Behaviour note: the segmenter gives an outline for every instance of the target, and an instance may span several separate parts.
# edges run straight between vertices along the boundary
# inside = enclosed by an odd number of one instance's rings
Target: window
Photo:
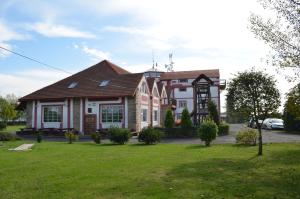
[[[70,89],[75,88],[78,84],[78,82],[71,82],[73,83],[69,84],[68,88]]]
[[[47,106],[43,108],[43,121],[46,122],[61,122],[62,120],[62,107],[60,106]]]
[[[182,83],[188,83],[188,79],[180,79],[179,82]]]
[[[158,91],[155,87],[154,89],[154,95],[155,97],[159,97]]]
[[[182,92],[186,92],[187,89],[185,88],[179,88],[179,91]]]
[[[88,113],[92,113],[92,108],[88,108]]]
[[[147,122],[147,109],[142,109],[142,120],[143,122]]]
[[[147,94],[148,94],[148,91],[147,86],[145,82],[143,82],[141,88],[141,92]]]
[[[172,83],[177,83],[177,80],[172,80]]]
[[[103,80],[99,85],[100,87],[104,87],[108,85],[109,81],[110,80]]]
[[[121,123],[123,118],[123,110],[122,106],[102,106],[101,109],[102,122],[105,123]]]
[[[158,121],[158,112],[159,111],[155,110],[153,112],[153,121]]]
[[[187,101],[185,100],[179,100],[178,103],[178,107],[181,108],[187,107]]]

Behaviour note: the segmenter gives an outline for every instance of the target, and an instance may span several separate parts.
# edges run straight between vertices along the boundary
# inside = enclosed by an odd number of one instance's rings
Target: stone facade
[[[137,128],[137,120],[136,113],[137,115],[136,108],[136,101],[135,97],[128,97],[128,128],[134,130],[138,129]]]
[[[33,101],[29,101],[28,103],[27,101],[26,108],[26,126],[30,128],[32,127],[32,115],[33,105]]]
[[[74,98],[73,101],[73,127],[74,129],[79,131],[80,129],[80,113],[81,115],[80,110],[80,98]]]

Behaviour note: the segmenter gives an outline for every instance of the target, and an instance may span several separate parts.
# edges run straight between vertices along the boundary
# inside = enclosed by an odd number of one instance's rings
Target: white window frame
[[[100,109],[101,119],[101,123],[122,123],[122,122],[124,119],[124,113],[123,109],[124,109],[122,105],[102,105]],[[116,120],[115,121],[114,113],[118,113],[118,119]],[[104,109],[105,111],[105,117],[104,114]],[[111,120],[109,119],[107,118],[111,118]]]
[[[143,108],[142,110],[141,108],[141,114],[142,112],[141,117],[142,122],[148,122],[148,109]]]
[[[183,108],[187,107],[187,100],[178,100],[178,106],[179,108]]]
[[[43,116],[42,114],[43,118],[43,123],[61,123],[63,120],[63,107],[60,105],[45,105],[47,106],[43,106],[42,112]],[[56,108],[58,112],[58,116],[57,116],[56,120],[51,120],[53,121],[49,120],[45,121],[45,118],[47,118],[48,120],[49,116],[45,117],[45,109],[50,109],[52,108]],[[53,119],[53,116],[53,115],[49,117],[52,117],[51,119]]]

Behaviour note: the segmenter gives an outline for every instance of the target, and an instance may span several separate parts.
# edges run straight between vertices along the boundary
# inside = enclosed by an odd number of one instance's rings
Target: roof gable
[[[132,74],[116,65],[106,60],[101,62],[82,71],[64,79],[57,82],[32,93],[20,99],[22,101],[26,100],[45,99],[61,98],[82,97],[109,97],[126,96],[130,96],[134,95],[136,89],[143,75],[142,73]],[[105,86],[99,87],[100,82],[104,80],[108,80],[110,82]],[[73,88],[68,88],[72,82],[77,82],[77,85]]]
[[[160,79],[163,80],[188,79],[195,79],[201,74],[203,74],[211,78],[219,78],[219,69],[214,69],[210,70],[202,70],[186,71],[168,72],[162,73]]]

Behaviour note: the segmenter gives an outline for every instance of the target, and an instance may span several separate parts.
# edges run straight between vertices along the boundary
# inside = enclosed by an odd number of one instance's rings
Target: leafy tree
[[[269,114],[277,110],[280,104],[280,95],[279,91],[276,87],[276,82],[273,77],[263,72],[253,70],[238,73],[229,83],[227,89],[227,94],[226,99],[228,104],[229,103],[236,112],[242,112],[247,113],[249,117],[252,115],[257,125],[259,133],[259,137],[258,138],[259,142],[259,146],[258,155],[262,155],[262,138],[261,125],[260,120],[264,120]]]
[[[289,131],[300,131],[300,84],[299,84],[293,88],[287,95],[287,101],[285,102],[284,109],[284,118],[283,116],[284,121],[284,125],[286,130]]]
[[[182,112],[181,119],[181,128],[186,129],[190,128],[192,127],[192,123],[189,112],[187,108],[184,108]]]
[[[14,106],[10,104],[4,99],[0,97],[0,119],[6,122],[9,120],[11,120],[15,118],[17,113],[16,114],[15,108]]]
[[[208,106],[209,116],[218,126],[220,124],[220,120],[216,104],[212,101],[211,100],[208,102]]]
[[[166,112],[165,123],[164,121],[165,127],[166,128],[172,128],[174,124],[174,120],[172,112],[169,108]]]
[[[290,67],[295,69],[296,77],[300,75],[300,30],[299,32],[300,24],[300,0],[259,0],[263,7],[270,10],[275,11],[276,16],[276,20],[267,19],[267,21],[260,16],[253,13],[250,17],[250,29],[258,38],[262,40],[273,49],[272,57],[271,60],[273,65],[278,66],[282,68],[290,68]]]

